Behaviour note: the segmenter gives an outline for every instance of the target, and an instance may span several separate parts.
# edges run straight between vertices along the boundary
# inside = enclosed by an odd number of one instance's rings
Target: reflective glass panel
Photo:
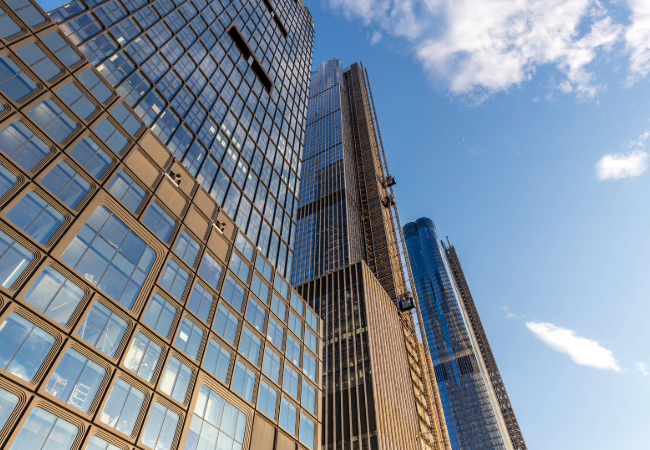
[[[55,344],[55,338],[23,317],[15,313],[11,313],[0,325],[0,368],[26,381],[31,382]]]

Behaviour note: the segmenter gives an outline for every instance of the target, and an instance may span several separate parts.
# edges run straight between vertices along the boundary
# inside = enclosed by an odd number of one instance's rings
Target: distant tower
[[[312,76],[309,105],[292,283],[323,319],[323,418],[323,448],[329,450],[376,449],[415,450],[451,450],[428,350],[417,339],[413,320],[405,305],[414,305],[408,281],[405,250],[392,186],[396,183],[389,171],[383,149],[367,73],[362,64],[355,64],[344,70],[340,60],[322,62]]]
[[[454,248],[446,246],[439,238],[433,221],[427,218],[420,218],[416,222],[405,224],[404,231],[429,346],[437,383],[444,407],[444,412],[452,447],[456,450],[495,450],[526,449],[487,340]]]

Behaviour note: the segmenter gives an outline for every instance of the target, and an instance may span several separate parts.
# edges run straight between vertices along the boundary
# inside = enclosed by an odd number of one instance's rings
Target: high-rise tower
[[[448,449],[448,439],[429,356],[417,338],[411,314],[402,311],[412,298],[407,281],[407,268],[402,262],[403,241],[392,187],[396,182],[389,172],[383,149],[367,73],[361,64],[355,64],[344,70],[340,60],[322,62],[312,76],[301,192],[298,213],[298,229],[292,282],[321,317],[324,324],[323,379],[323,447],[328,450],[379,449],[383,450]]]
[[[29,0],[0,0],[0,449],[114,450],[149,449],[315,450],[321,448],[321,322],[287,281],[290,270],[314,30],[310,14],[299,0],[76,0],[47,14]]]
[[[452,446],[455,450],[504,449],[526,449],[499,373],[457,257],[453,247],[447,248],[439,238],[433,221],[424,217],[404,226],[404,231],[422,314],[435,372],[435,376],[444,407],[445,417]]]

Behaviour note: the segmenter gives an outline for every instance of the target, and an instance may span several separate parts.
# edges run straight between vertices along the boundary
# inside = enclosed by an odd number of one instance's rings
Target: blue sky
[[[650,329],[647,325],[650,309],[650,173],[646,172],[650,142],[650,1],[626,0],[600,3],[588,0],[306,0],[316,24],[314,64],[330,58],[341,58],[345,66],[361,59],[368,69],[392,173],[399,180],[396,189],[403,224],[426,215],[435,221],[440,234],[455,244],[529,448],[536,450],[650,448],[645,431],[650,423]],[[64,2],[49,0],[40,4],[48,11]]]
[[[368,70],[391,169],[398,181],[396,193],[403,224],[425,215],[435,220],[439,233],[455,244],[529,448],[539,450],[650,448],[645,431],[650,421],[650,377],[642,364],[650,365],[648,317],[650,313],[650,173],[646,173],[650,132],[650,7],[640,2],[597,3],[586,0],[543,1],[477,0],[306,0],[316,24],[314,63],[340,57],[345,66],[361,59]]]

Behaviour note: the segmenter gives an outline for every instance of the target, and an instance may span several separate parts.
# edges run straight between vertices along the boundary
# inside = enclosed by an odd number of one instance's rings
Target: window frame
[[[141,384],[148,385],[151,389],[156,386],[163,369],[163,363],[166,358],[167,347],[158,335],[141,325],[137,324],[129,337],[126,341],[125,349],[118,365],[119,369],[133,378],[138,380]],[[152,342],[161,348],[161,354],[152,373],[151,380],[148,382],[126,367],[126,358],[128,354],[128,350],[132,347],[134,341],[139,332]]]
[[[48,163],[48,165],[35,180],[44,192],[48,193],[51,197],[56,198],[59,203],[67,210],[73,213],[82,210],[98,189],[95,179],[70,156],[66,153],[61,153]],[[64,162],[77,172],[77,174],[85,180],[90,186],[90,188],[86,195],[80,199],[75,209],[72,209],[62,201],[41,182],[60,162]],[[110,168],[110,165],[106,170],[107,173]]]
[[[110,384],[107,389],[102,402],[99,408],[93,423],[94,424],[111,433],[117,434],[132,444],[136,444],[136,439],[144,424],[144,416],[147,412],[154,394],[145,384],[125,372],[116,371]],[[138,415],[134,423],[131,435],[127,435],[108,425],[100,420],[105,407],[118,380],[120,380],[128,384],[134,389],[136,389],[144,395],[144,399]]]

